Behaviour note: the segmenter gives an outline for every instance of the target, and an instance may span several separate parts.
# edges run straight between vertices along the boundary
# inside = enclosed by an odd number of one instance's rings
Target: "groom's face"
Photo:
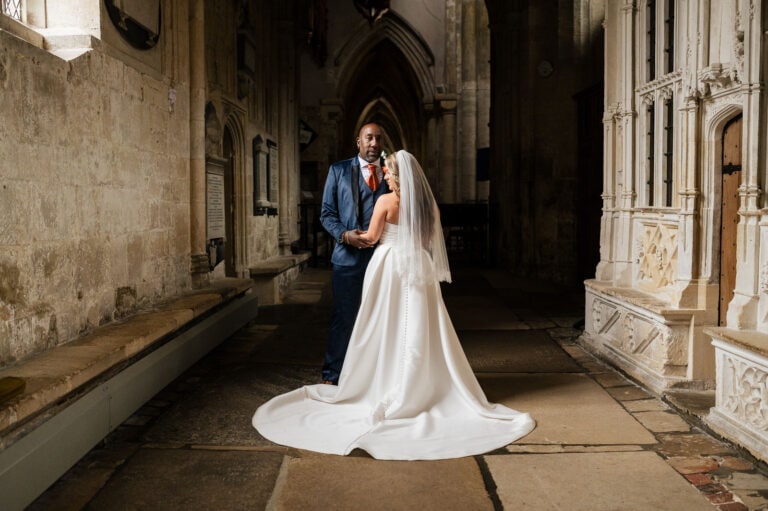
[[[382,150],[382,133],[380,127],[376,124],[366,124],[361,129],[357,141],[357,146],[359,150],[360,157],[371,164],[380,158]]]

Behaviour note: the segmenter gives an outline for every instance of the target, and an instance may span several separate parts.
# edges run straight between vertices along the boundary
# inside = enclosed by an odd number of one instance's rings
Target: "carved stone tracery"
[[[736,67],[729,65],[724,65],[720,63],[713,63],[713,64],[699,71],[698,76],[700,84],[701,96],[707,96],[712,92],[711,88],[719,89],[723,89],[739,82],[739,71]]]
[[[730,375],[728,388],[724,389],[725,397],[722,405],[726,411],[738,419],[747,423],[753,427],[763,431],[768,431],[768,373],[761,369],[733,357],[725,357],[726,372]]]
[[[644,224],[640,239],[640,250],[638,254],[638,280],[652,283],[654,288],[661,288],[671,285],[675,282],[677,261],[677,229],[663,224]]]

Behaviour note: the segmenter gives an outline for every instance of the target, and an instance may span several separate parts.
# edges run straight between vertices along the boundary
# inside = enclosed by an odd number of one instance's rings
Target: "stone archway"
[[[340,153],[344,153],[360,126],[367,121],[375,121],[381,125],[391,146],[385,149],[389,151],[406,147],[420,158],[426,158],[428,111],[434,101],[435,90],[431,67],[434,63],[434,57],[425,42],[396,14],[392,13],[381,20],[362,39],[356,31],[337,54],[335,60],[339,67],[337,91],[346,115],[339,126]]]
[[[251,208],[247,195],[246,145],[239,112],[233,111],[228,115],[224,124],[223,153],[230,175],[227,184],[227,216],[231,223],[227,230],[231,240],[226,256],[227,265],[226,270],[227,276],[242,277],[248,275],[247,224],[248,212]]]
[[[711,116],[705,123],[702,133],[702,159],[701,168],[705,169],[701,176],[701,197],[700,214],[702,219],[700,237],[702,245],[701,266],[702,277],[707,279],[711,282],[717,282],[720,262],[721,226],[720,211],[722,196],[722,179],[721,170],[723,155],[723,148],[722,139],[727,125],[742,114],[741,106],[737,104],[730,104],[725,106]]]
[[[359,75],[359,70],[362,62],[368,58],[372,49],[385,41],[389,42],[398,51],[399,67],[393,71],[401,71],[406,68],[411,70],[418,86],[419,98],[420,102],[429,102],[434,100],[436,90],[431,68],[435,63],[435,59],[427,43],[399,16],[391,11],[386,17],[376,24],[366,37],[360,39],[358,31],[352,31],[349,40],[339,51],[334,59],[334,63],[339,66],[338,83],[339,96],[344,97],[351,92],[350,88],[355,82],[355,77]],[[382,74],[383,70],[378,73]]]
[[[405,145],[416,148],[422,147],[425,119],[419,86],[412,70],[403,65],[402,53],[389,41],[383,40],[369,50],[357,67],[358,73],[350,77],[346,92],[342,94],[344,109],[348,113],[342,124],[341,141],[356,134],[356,129],[366,121],[375,121],[381,124],[392,139],[399,145],[388,150],[398,149]]]
[[[237,247],[241,244],[242,240],[238,240],[235,234],[236,214],[234,184],[236,171],[234,167],[235,151],[233,139],[230,128],[225,126],[222,139],[222,150],[224,158],[224,193],[225,236],[224,251],[225,275],[228,277],[237,277],[237,267],[235,255]]]
[[[384,140],[384,150],[389,153],[399,149],[408,149],[408,138],[404,133],[397,114],[392,106],[385,97],[378,97],[371,100],[361,112],[356,121],[354,133],[356,132],[367,122],[376,122],[382,128]]]

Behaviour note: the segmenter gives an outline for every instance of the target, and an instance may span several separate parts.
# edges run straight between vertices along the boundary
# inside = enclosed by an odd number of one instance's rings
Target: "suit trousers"
[[[368,262],[374,250],[367,248],[359,264],[352,266],[344,266],[334,265],[332,274],[333,309],[322,375],[323,380],[338,383],[338,379],[341,372],[348,345],[360,305],[364,278]]]

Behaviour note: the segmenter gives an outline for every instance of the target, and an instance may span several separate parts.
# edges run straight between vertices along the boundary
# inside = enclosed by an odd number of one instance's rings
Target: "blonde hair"
[[[397,158],[396,156],[397,152],[394,152],[386,156],[385,164],[387,171],[394,183],[394,186],[390,188],[394,192],[399,196],[400,189],[399,178],[399,167],[397,163]]]

